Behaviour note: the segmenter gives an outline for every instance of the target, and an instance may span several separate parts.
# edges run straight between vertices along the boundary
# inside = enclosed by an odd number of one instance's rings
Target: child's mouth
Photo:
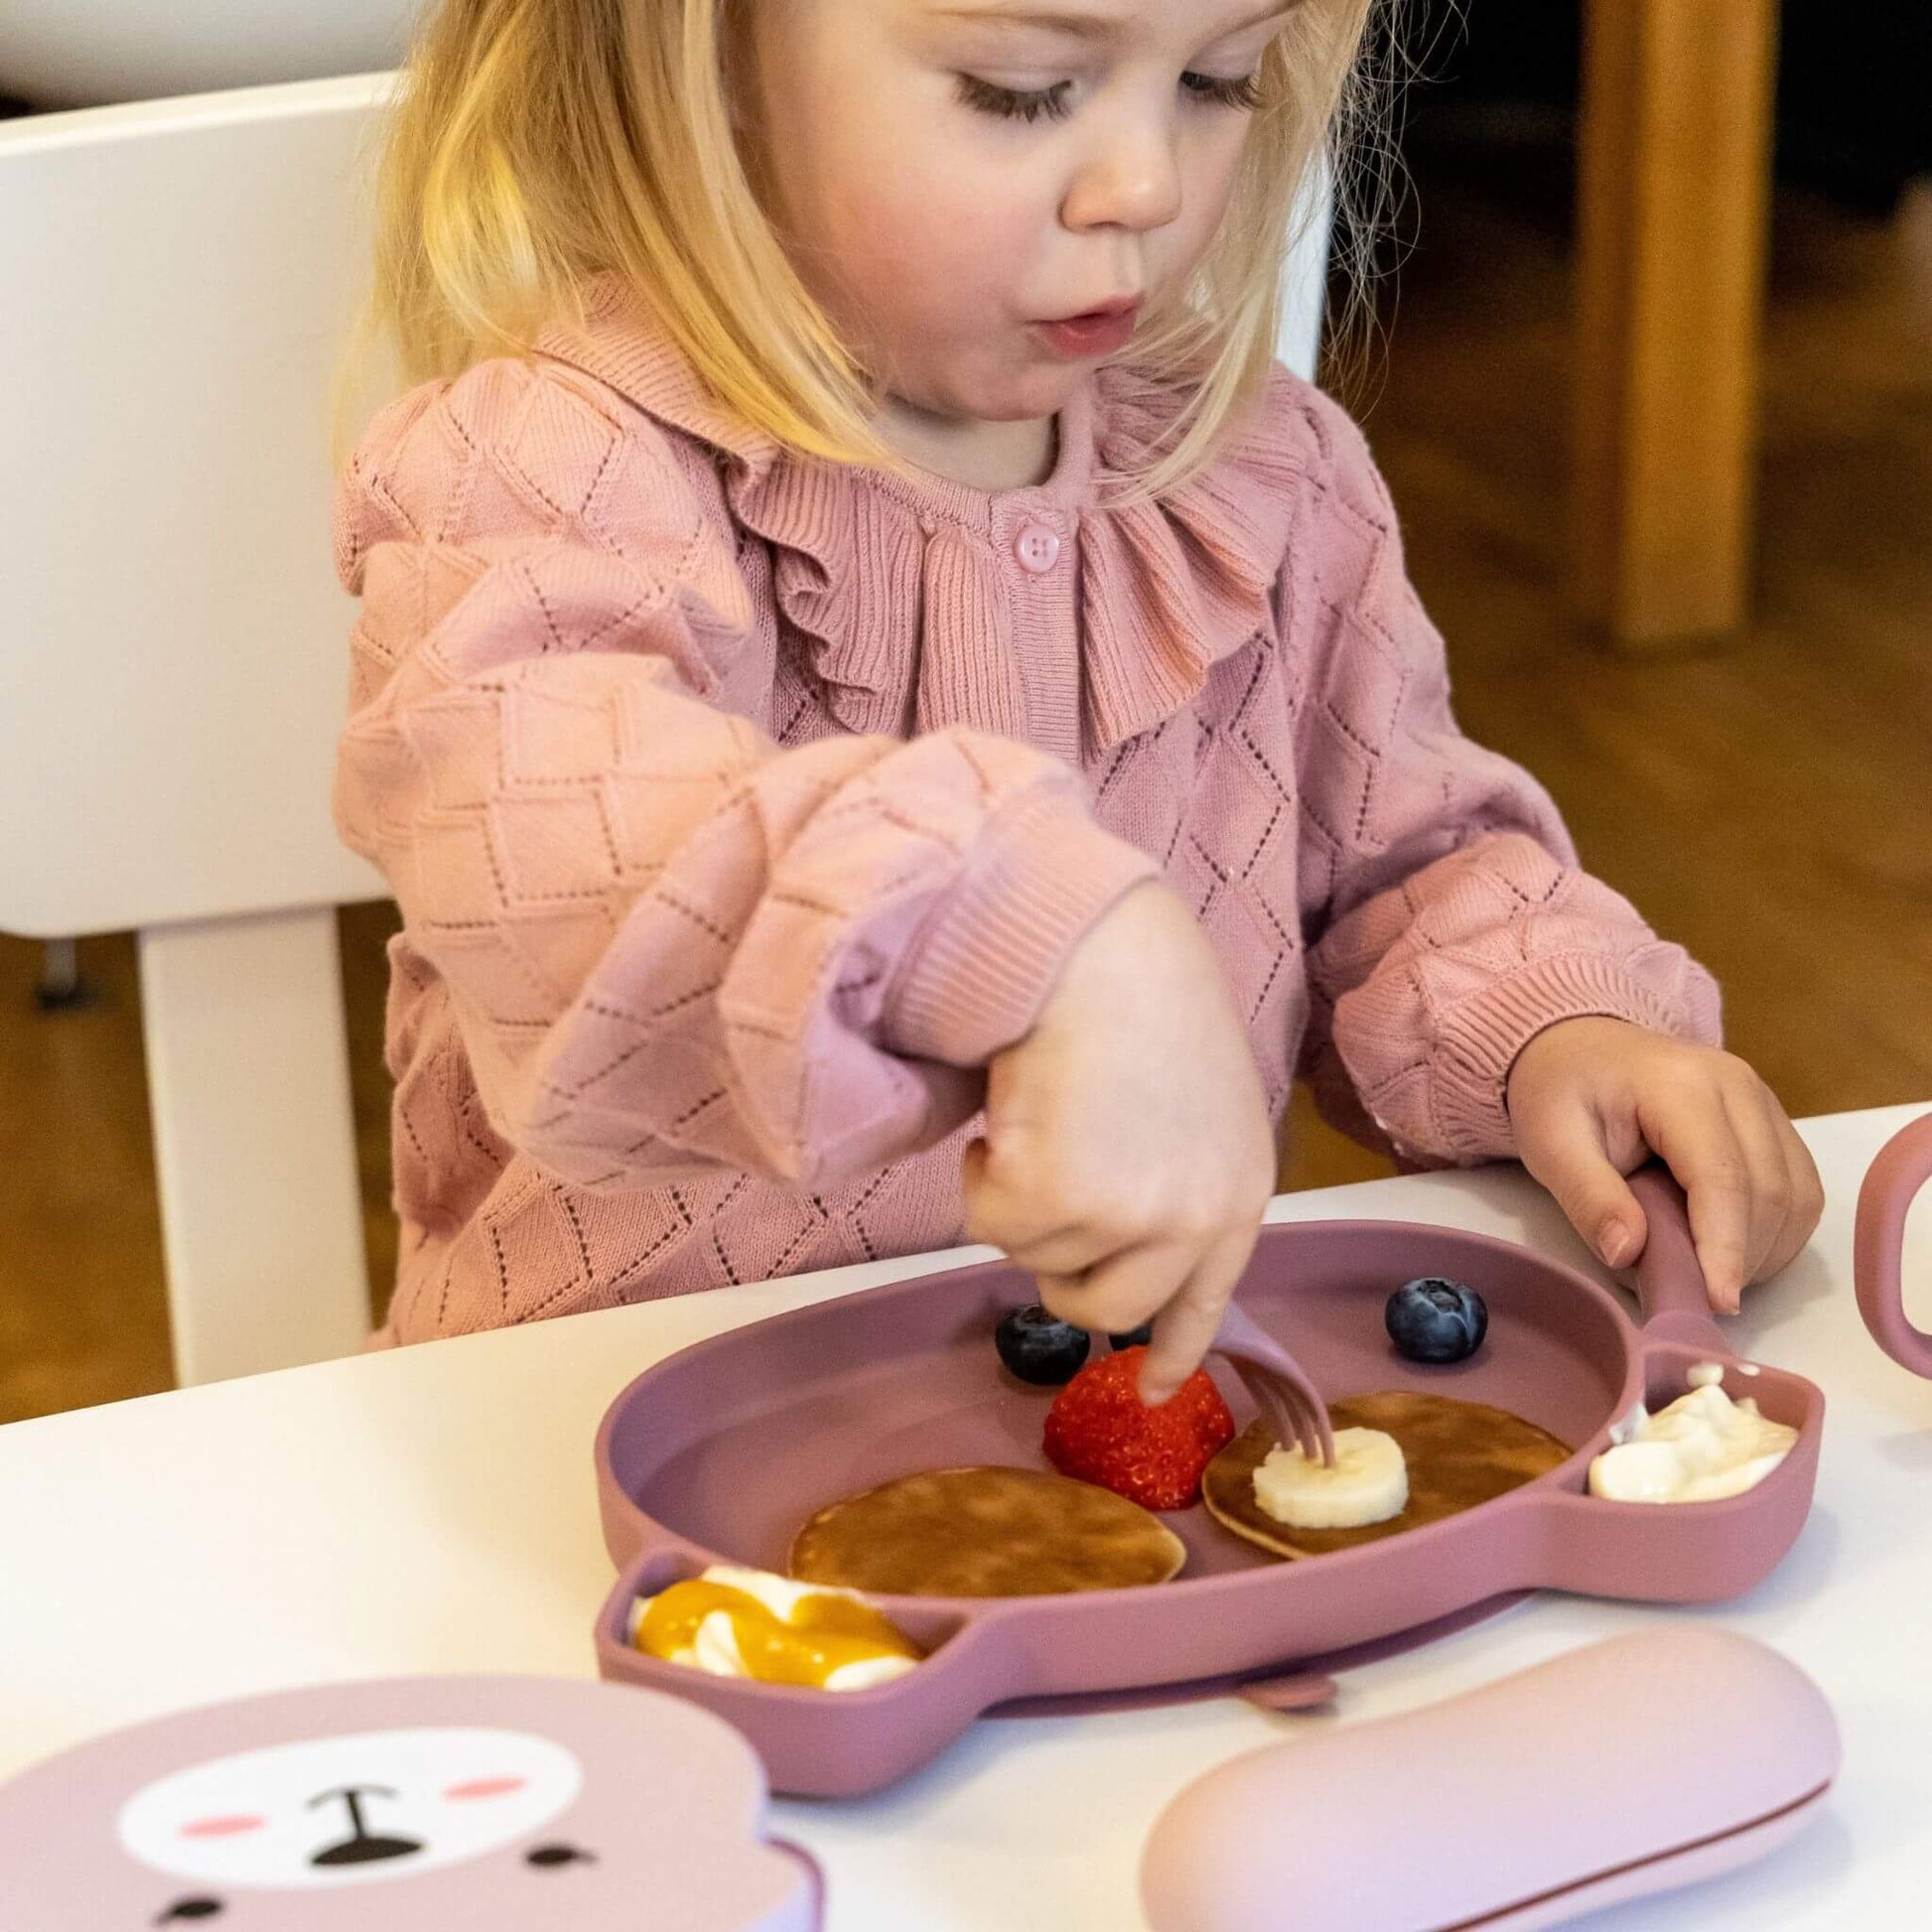
[[[1041,339],[1057,353],[1070,359],[1101,357],[1113,353],[1125,345],[1133,332],[1141,307],[1139,299],[1118,303],[1113,303],[1067,318],[1039,323],[1035,326]]]

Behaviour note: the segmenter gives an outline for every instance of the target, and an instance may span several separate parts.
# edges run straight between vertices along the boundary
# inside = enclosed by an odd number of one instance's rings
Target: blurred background
[[[1596,0],[1597,18],[1555,0],[1466,0],[1413,7],[1404,50],[1417,66],[1400,142],[1411,185],[1377,294],[1378,342],[1323,372],[1362,418],[1401,511],[1414,581],[1449,640],[1458,713],[1469,734],[1526,763],[1557,796],[1587,864],[1714,969],[1725,988],[1728,1038],[1798,1115],[1932,1098],[1932,128],[1922,78],[1932,68],[1932,9],[1860,0],[1661,7],[1648,0]],[[133,942],[120,935],[81,940],[71,963],[25,939],[0,940],[0,1423],[171,1385]],[[340,914],[370,1277],[385,1286],[394,1267],[381,1023],[389,908],[361,905]],[[1283,1168],[1291,1187],[1369,1177],[1388,1169],[1313,1120],[1299,1092]],[[1667,11],[1700,18],[1690,43],[1644,40],[1644,23]],[[1752,144],[1758,107],[1774,135]]]

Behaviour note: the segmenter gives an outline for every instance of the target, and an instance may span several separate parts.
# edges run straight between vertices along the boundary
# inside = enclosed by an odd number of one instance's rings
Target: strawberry
[[[1048,1459],[1060,1473],[1104,1487],[1151,1510],[1176,1510],[1198,1500],[1202,1471],[1234,1435],[1234,1422],[1226,1403],[1206,1372],[1198,1369],[1166,1404],[1150,1409],[1140,1398],[1137,1379],[1148,1349],[1136,1345],[1088,1363],[1057,1393],[1045,1423],[1043,1449]]]

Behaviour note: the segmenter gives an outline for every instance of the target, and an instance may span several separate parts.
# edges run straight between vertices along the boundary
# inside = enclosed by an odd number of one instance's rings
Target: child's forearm
[[[1313,963],[1334,993],[1334,1041],[1366,1108],[1399,1151],[1452,1163],[1504,1158],[1516,1152],[1505,1101],[1507,1073],[1525,1043],[1557,1021],[1588,1015],[1611,1017],[1693,1041],[1716,1043],[1722,1032],[1716,982],[1681,948],[1657,937],[1623,898],[1585,873],[1563,865],[1525,834],[1487,838],[1435,863],[1363,906],[1325,937]]]

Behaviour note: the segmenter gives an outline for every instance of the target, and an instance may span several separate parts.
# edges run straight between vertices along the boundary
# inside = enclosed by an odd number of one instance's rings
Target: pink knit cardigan
[[[1256,415],[1211,469],[1159,503],[1118,506],[1107,491],[1173,421],[1173,391],[1113,367],[1062,413],[1055,470],[1041,485],[995,493],[799,459],[722,415],[614,279],[595,282],[587,324],[553,326],[530,360],[492,359],[399,397],[374,420],[340,483],[334,535],[341,581],[362,599],[336,801],[343,836],[384,870],[402,908],[387,1026],[402,1262],[384,1340],[417,1339],[945,1245],[961,1237],[959,1163],[990,1057],[1027,1034],[1070,949],[1131,884],[1159,874],[1192,905],[1221,962],[1278,1115],[1300,1064],[1335,1119],[1420,1161],[1472,1162],[1512,1153],[1503,1082],[1520,1046],[1559,1018],[1601,1013],[1706,1040],[1719,1032],[1713,981],[1583,872],[1550,799],[1521,769],[1461,738],[1450,717],[1443,647],[1406,581],[1393,510],[1357,429],[1319,391],[1278,370]]]

